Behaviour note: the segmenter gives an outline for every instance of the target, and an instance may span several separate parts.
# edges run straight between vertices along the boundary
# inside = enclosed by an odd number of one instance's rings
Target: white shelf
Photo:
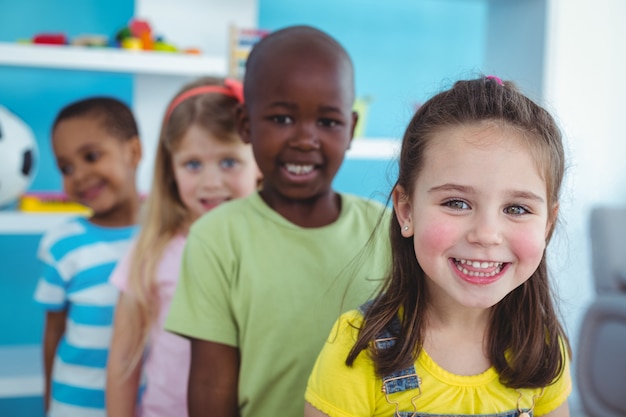
[[[43,395],[44,387],[42,352],[40,345],[19,345],[17,346],[4,346],[0,347],[0,398],[30,397]]]
[[[14,234],[18,235],[27,234],[40,234],[45,232],[51,228],[71,217],[78,215],[74,213],[29,213],[17,211],[0,211],[0,235],[10,235]]]
[[[192,76],[211,75],[224,76],[227,72],[227,60],[223,57],[177,53],[145,51],[135,51],[112,48],[104,48],[52,45],[18,44],[0,42],[0,66],[29,67],[51,69],[80,70],[140,74]]]
[[[351,146],[346,155],[346,158],[351,159],[380,160],[394,159],[398,157],[401,145],[401,141],[397,139],[383,138],[356,138],[352,140]]]

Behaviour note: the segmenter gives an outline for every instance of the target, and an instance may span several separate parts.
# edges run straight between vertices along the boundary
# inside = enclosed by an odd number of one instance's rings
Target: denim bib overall
[[[387,402],[395,406],[396,410],[394,415],[389,417],[520,417],[522,413],[526,413],[524,417],[533,417],[533,410],[513,410],[500,413],[490,414],[474,414],[470,415],[462,414],[423,414],[418,411],[419,405],[416,401],[422,393],[421,380],[417,374],[414,364],[404,369],[399,370],[387,375],[382,376],[383,385],[381,389],[385,395]],[[398,315],[376,336],[375,343],[376,349],[386,349],[394,345],[396,341],[396,336],[400,331],[401,325]],[[411,390],[415,390],[415,394],[411,400],[413,411],[400,411],[400,404],[393,399],[393,394]],[[373,300],[359,306],[359,310],[364,317],[369,307],[373,304]]]

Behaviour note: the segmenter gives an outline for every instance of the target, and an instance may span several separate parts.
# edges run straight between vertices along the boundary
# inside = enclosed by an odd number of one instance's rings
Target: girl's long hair
[[[547,187],[548,208],[557,207],[564,173],[564,153],[560,130],[548,112],[518,91],[514,84],[490,76],[473,80],[456,82],[452,88],[436,95],[419,108],[409,124],[403,139],[399,163],[399,174],[396,186],[402,186],[410,199],[417,178],[424,164],[424,155],[429,143],[440,129],[474,124],[485,121],[516,129],[523,134]],[[570,353],[569,342],[558,319],[549,282],[545,251],[537,269],[527,281],[510,293],[491,309],[487,343],[488,358],[498,373],[502,383],[513,388],[535,388],[549,385],[562,373],[566,361],[562,348]],[[356,342],[345,361],[349,367],[363,350],[367,350],[373,361],[378,375],[382,376],[407,367],[414,363],[423,346],[426,307],[429,303],[425,275],[416,259],[412,238],[403,238],[397,217],[394,211],[389,227],[392,255],[391,270],[374,302],[367,311]],[[390,348],[377,350],[372,347],[372,342],[381,331],[400,313],[401,324],[396,343]],[[557,219],[553,218],[545,245],[550,241]]]
[[[173,107],[172,103],[183,93],[194,88],[207,85],[224,85],[224,81],[218,78],[204,77],[183,87],[168,105],[169,117],[165,116],[162,124],[157,148],[151,189],[143,208],[140,230],[134,246],[129,272],[128,290],[123,298],[131,312],[128,324],[131,328],[132,342],[127,367],[129,373],[140,363],[149,339],[150,330],[159,315],[159,291],[156,273],[165,248],[175,235],[185,232],[192,220],[187,209],[180,199],[173,169],[172,156],[188,129],[193,125],[197,125],[224,142],[241,141],[235,126],[235,110],[239,103],[236,98],[221,94],[200,94],[186,99]]]

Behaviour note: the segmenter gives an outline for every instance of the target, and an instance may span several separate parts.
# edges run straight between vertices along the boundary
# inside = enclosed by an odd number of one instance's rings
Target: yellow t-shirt
[[[330,417],[355,417],[394,416],[397,402],[399,412],[413,413],[413,400],[419,415],[440,416],[458,416],[499,415],[516,410],[521,393],[520,407],[525,410],[531,407],[533,396],[539,396],[542,389],[520,389],[519,392],[500,383],[495,369],[491,368],[478,375],[470,376],[455,375],[439,367],[423,349],[415,363],[416,374],[421,378],[421,396],[416,389],[386,395],[382,390],[383,382],[375,373],[373,363],[366,351],[361,352],[350,368],[345,365],[345,360],[357,337],[363,318],[358,311],[354,310],[342,315],[335,324],[317,360],[309,380],[305,396],[306,401]],[[540,416],[552,411],[565,402],[571,390],[571,380],[568,363],[562,375],[551,385],[545,388],[543,395],[535,399],[534,416]]]

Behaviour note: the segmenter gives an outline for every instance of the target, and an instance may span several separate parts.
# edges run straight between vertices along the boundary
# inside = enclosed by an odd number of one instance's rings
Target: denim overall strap
[[[420,380],[416,373],[415,366],[411,366],[394,372],[388,375],[382,376],[383,384],[383,390],[387,395],[398,392],[414,389],[420,390]],[[385,349],[393,346],[396,342],[396,335],[400,332],[401,325],[399,317],[395,316],[393,320],[376,336],[375,345],[377,349]],[[359,310],[364,317],[375,300],[370,300],[359,307]]]

